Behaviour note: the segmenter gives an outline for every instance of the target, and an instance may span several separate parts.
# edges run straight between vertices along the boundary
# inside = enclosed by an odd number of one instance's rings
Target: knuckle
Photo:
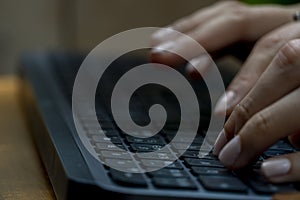
[[[251,82],[251,78],[252,80],[253,76],[251,73],[239,73],[235,79],[235,83],[239,83],[238,84],[240,88],[246,88]]]
[[[239,104],[235,107],[234,112],[237,118],[245,122],[250,119],[251,115],[249,108],[249,103],[243,103]]]
[[[249,10],[246,6],[241,3],[237,2],[232,2],[226,5],[228,6],[225,8],[224,9],[226,10],[224,14],[224,16],[229,24],[233,27],[235,32],[242,37],[244,34],[246,29],[244,24],[247,24],[247,21],[249,17]]]
[[[252,121],[252,127],[254,127],[258,134],[262,134],[268,132],[270,127],[270,123],[269,118],[266,116],[267,115],[261,112],[260,112],[256,114],[255,114]]]
[[[264,37],[258,42],[257,47],[259,49],[264,50],[268,49],[272,49],[282,43],[283,40],[281,36],[279,35],[272,35]]]
[[[300,44],[299,42],[289,41],[280,49],[277,55],[277,60],[276,60],[279,65],[277,66],[285,68],[285,66],[289,66],[293,65],[298,61],[300,53]]]
[[[228,9],[227,10],[229,20],[233,23],[237,24],[244,23],[244,22],[247,17],[247,13],[245,7],[241,5],[235,5],[233,6],[232,6]]]

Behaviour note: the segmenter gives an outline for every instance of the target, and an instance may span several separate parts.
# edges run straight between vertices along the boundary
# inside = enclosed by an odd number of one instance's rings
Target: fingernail
[[[154,54],[166,53],[172,49],[173,49],[175,45],[174,42],[170,41],[165,43],[164,43],[158,46],[152,48],[151,52]]]
[[[234,105],[236,96],[234,92],[233,91],[229,91],[225,93],[224,93],[220,99],[218,101],[215,108],[214,113],[217,115],[222,115],[222,116],[226,115],[226,110],[231,107],[230,106]]]
[[[275,159],[266,161],[262,164],[261,168],[263,172],[266,177],[270,178],[278,176],[281,176],[287,174],[291,168],[291,162],[288,160],[290,159],[282,158],[280,159]]]
[[[168,27],[160,29],[159,30],[153,33],[152,38],[154,40],[159,40],[164,38],[165,37],[166,37],[171,34],[175,32],[174,31],[172,27]]]
[[[219,155],[219,160],[226,166],[233,166],[233,165],[237,159],[241,151],[241,144],[240,137],[241,136],[237,135],[228,143],[225,146],[221,151]]]
[[[224,129],[223,129],[218,136],[214,145],[213,154],[217,156],[218,156],[221,150],[228,141],[225,134]]]
[[[194,73],[200,73],[202,75],[205,71],[211,64],[211,60],[208,56],[204,55],[201,56],[196,58],[195,58],[190,61],[189,62],[186,69],[189,74]]]

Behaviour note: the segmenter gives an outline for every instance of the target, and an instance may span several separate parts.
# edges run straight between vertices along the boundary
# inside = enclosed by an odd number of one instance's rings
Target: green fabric
[[[290,4],[299,3],[300,1],[300,0],[243,0],[243,2],[251,4]]]

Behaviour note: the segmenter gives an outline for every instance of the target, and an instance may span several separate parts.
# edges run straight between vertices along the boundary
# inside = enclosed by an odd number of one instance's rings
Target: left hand
[[[241,76],[230,85],[233,86],[252,88],[234,109],[227,121],[215,145],[214,153],[219,156],[220,161],[226,166],[233,169],[244,167],[256,158],[269,147],[284,137],[288,137],[293,145],[299,147],[300,145],[300,134],[295,134],[300,132],[300,38],[300,22],[294,22],[283,26],[275,30],[267,35],[258,42],[251,55],[256,55],[258,60],[261,58],[257,52],[260,51],[272,61],[258,67],[253,66],[253,69],[247,71],[253,76],[257,77],[257,81],[250,84],[243,84]],[[269,159],[262,164],[262,172],[270,181],[275,182],[300,181],[300,153],[293,153],[280,156]],[[252,77],[248,74],[247,77]]]

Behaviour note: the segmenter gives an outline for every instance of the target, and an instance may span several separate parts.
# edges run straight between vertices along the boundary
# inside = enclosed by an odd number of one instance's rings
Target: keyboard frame
[[[270,195],[255,194],[251,189],[248,194],[242,194],[227,192],[206,191],[201,185],[201,190],[158,189],[154,187],[148,188],[137,188],[121,186],[113,182],[108,175],[108,171],[91,156],[82,144],[77,134],[74,134],[76,130],[73,121],[71,109],[62,93],[56,80],[56,76],[51,69],[51,65],[49,60],[51,56],[67,56],[67,54],[61,53],[37,52],[23,56],[19,73],[21,78],[22,83],[20,89],[20,101],[25,112],[26,118],[31,128],[37,149],[47,172],[56,196],[58,200],[73,199],[97,199],[98,196],[106,195],[111,198],[120,199],[143,199],[147,200],[170,199],[242,199],[271,199]]]

